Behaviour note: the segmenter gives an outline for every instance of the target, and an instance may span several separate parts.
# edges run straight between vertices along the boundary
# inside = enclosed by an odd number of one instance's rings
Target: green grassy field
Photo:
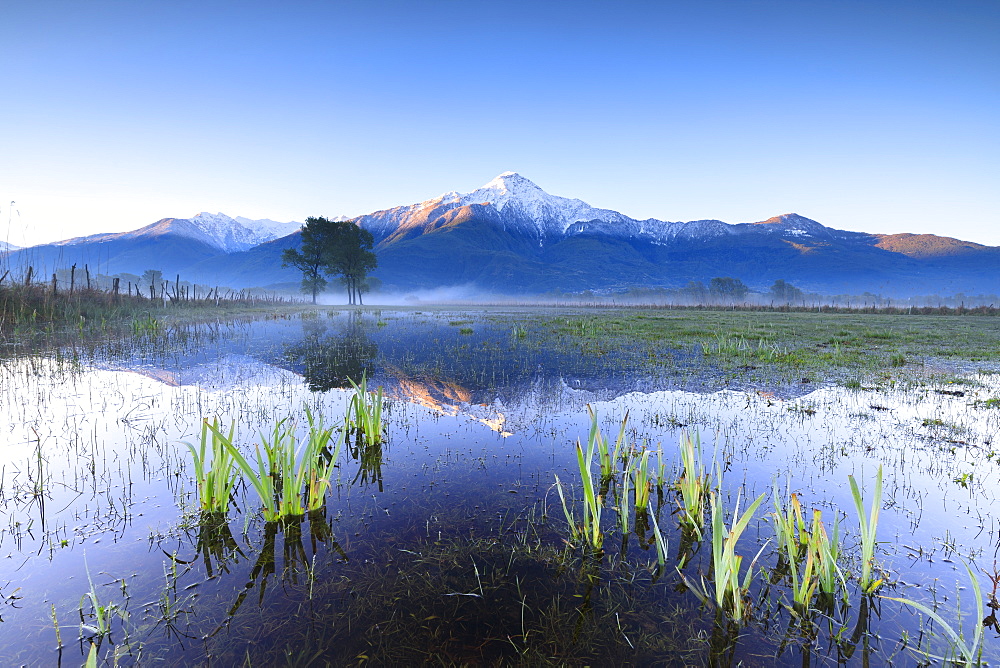
[[[855,313],[832,313],[635,309],[613,310],[512,310],[492,315],[495,321],[525,328],[540,345],[559,337],[568,345],[577,345],[583,353],[606,354],[638,345],[645,346],[654,359],[672,351],[701,356],[722,367],[767,366],[788,371],[800,370],[811,373],[854,371],[883,371],[939,363],[969,364],[986,370],[1000,363],[1000,317],[972,315],[918,315]]]

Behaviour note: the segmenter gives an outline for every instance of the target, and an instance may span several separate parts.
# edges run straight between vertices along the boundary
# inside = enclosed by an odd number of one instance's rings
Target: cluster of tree
[[[802,290],[790,284],[783,280],[779,279],[770,287],[769,296],[776,302],[788,304],[795,302],[800,301],[804,298],[804,294]]]
[[[683,295],[696,303],[721,302],[734,302],[744,299],[751,290],[739,279],[731,277],[716,277],[711,279],[707,287],[702,281],[691,281],[680,291]]]
[[[283,266],[299,269],[302,273],[302,292],[312,295],[312,303],[316,303],[317,295],[328,286],[327,277],[339,276],[346,287],[350,304],[362,304],[361,294],[372,288],[372,280],[366,275],[378,265],[373,251],[373,235],[352,221],[336,222],[323,217],[309,217],[301,232],[301,249],[286,249],[282,255]]]

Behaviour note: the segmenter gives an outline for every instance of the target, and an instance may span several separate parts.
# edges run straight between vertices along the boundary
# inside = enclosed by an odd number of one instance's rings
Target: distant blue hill
[[[786,214],[756,223],[731,225],[715,220],[684,222],[633,219],[619,212],[595,208],[579,200],[550,195],[522,176],[508,171],[471,194],[450,193],[419,203],[367,214],[355,220],[374,234],[379,266],[374,273],[388,290],[398,291],[455,286],[515,294],[622,290],[635,287],[679,288],[691,281],[708,282],[712,277],[731,276],[762,292],[780,278],[806,291],[834,294],[872,292],[887,295],[1000,293],[1000,248],[932,235],[880,235],[831,229],[798,214]],[[180,273],[183,280],[233,287],[281,286],[294,288],[301,276],[295,270],[281,267],[281,252],[299,245],[299,233],[277,236],[296,225],[230,218],[221,214],[201,214],[190,219],[166,219],[130,233],[99,235],[9,252],[5,261],[10,268],[33,266],[36,277],[60,269],[87,264],[91,272],[140,274],[147,269],[161,269],[168,277]],[[253,228],[254,223],[267,223],[267,231]]]

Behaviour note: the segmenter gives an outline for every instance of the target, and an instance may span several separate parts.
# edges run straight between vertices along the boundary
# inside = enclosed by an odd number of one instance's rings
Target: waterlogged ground
[[[638,335],[609,336],[614,313],[541,312],[344,312],[209,325],[150,328],[131,337],[30,351],[12,346],[0,362],[0,430],[7,435],[0,460],[0,665],[81,665],[93,646],[102,665],[325,665],[407,663],[773,665],[914,663],[955,652],[958,642],[995,664],[1000,633],[989,627],[976,647],[981,618],[967,563],[988,605],[997,581],[1000,379],[978,355],[906,355],[884,364],[836,364],[836,355],[852,355],[849,335],[833,359],[792,364],[780,344],[739,343],[730,332],[683,341]],[[236,424],[236,441],[246,451],[279,420],[292,415],[304,427],[306,405],[330,426],[343,421],[350,393],[344,386],[363,375],[386,390],[386,443],[380,448],[345,448],[323,511],[282,523],[264,523],[252,490],[241,484],[226,518],[199,516],[190,455],[182,442],[197,442],[204,418]],[[681,472],[678,445],[683,430],[698,433],[726,518],[762,493],[766,497],[737,546],[746,567],[758,552],[748,599],[751,613],[740,622],[700,601],[684,582],[713,584],[711,528],[700,542],[679,529],[675,483]],[[660,567],[651,522],[622,511],[618,485],[604,496],[602,553],[574,541],[553,483],[560,477],[576,519],[582,515],[582,484],[573,444],[589,434],[588,403],[612,440],[626,412],[630,449],[650,448],[657,478],[649,512],[666,540],[666,563]],[[781,570],[771,521],[776,487],[781,498],[794,491],[806,510],[820,509],[829,532],[839,518],[847,601],[793,614],[788,570]],[[858,520],[847,478],[855,476],[869,505],[879,465],[885,475],[876,557],[881,584],[872,597],[861,594]],[[941,616],[935,622],[921,609],[883,597],[909,598]],[[840,316],[843,331],[865,330],[856,316]],[[892,323],[873,328],[883,342]]]

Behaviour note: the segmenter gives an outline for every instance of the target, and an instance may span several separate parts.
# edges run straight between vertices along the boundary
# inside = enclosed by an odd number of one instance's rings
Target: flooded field
[[[8,346],[0,360],[0,426],[7,435],[0,463],[0,665],[273,665],[434,664],[855,665],[997,662],[1000,525],[1000,366],[988,355],[990,323],[943,319],[890,334],[891,322],[847,315],[807,353],[787,346],[795,316],[757,332],[753,313],[725,331],[716,329],[717,314],[690,314],[669,339],[652,333],[637,316],[595,311],[415,311],[363,310],[184,326],[149,322],[125,336],[50,346]],[[937,335],[969,344],[932,354]],[[871,344],[899,346],[873,355]],[[925,348],[904,348],[926,334]]]

